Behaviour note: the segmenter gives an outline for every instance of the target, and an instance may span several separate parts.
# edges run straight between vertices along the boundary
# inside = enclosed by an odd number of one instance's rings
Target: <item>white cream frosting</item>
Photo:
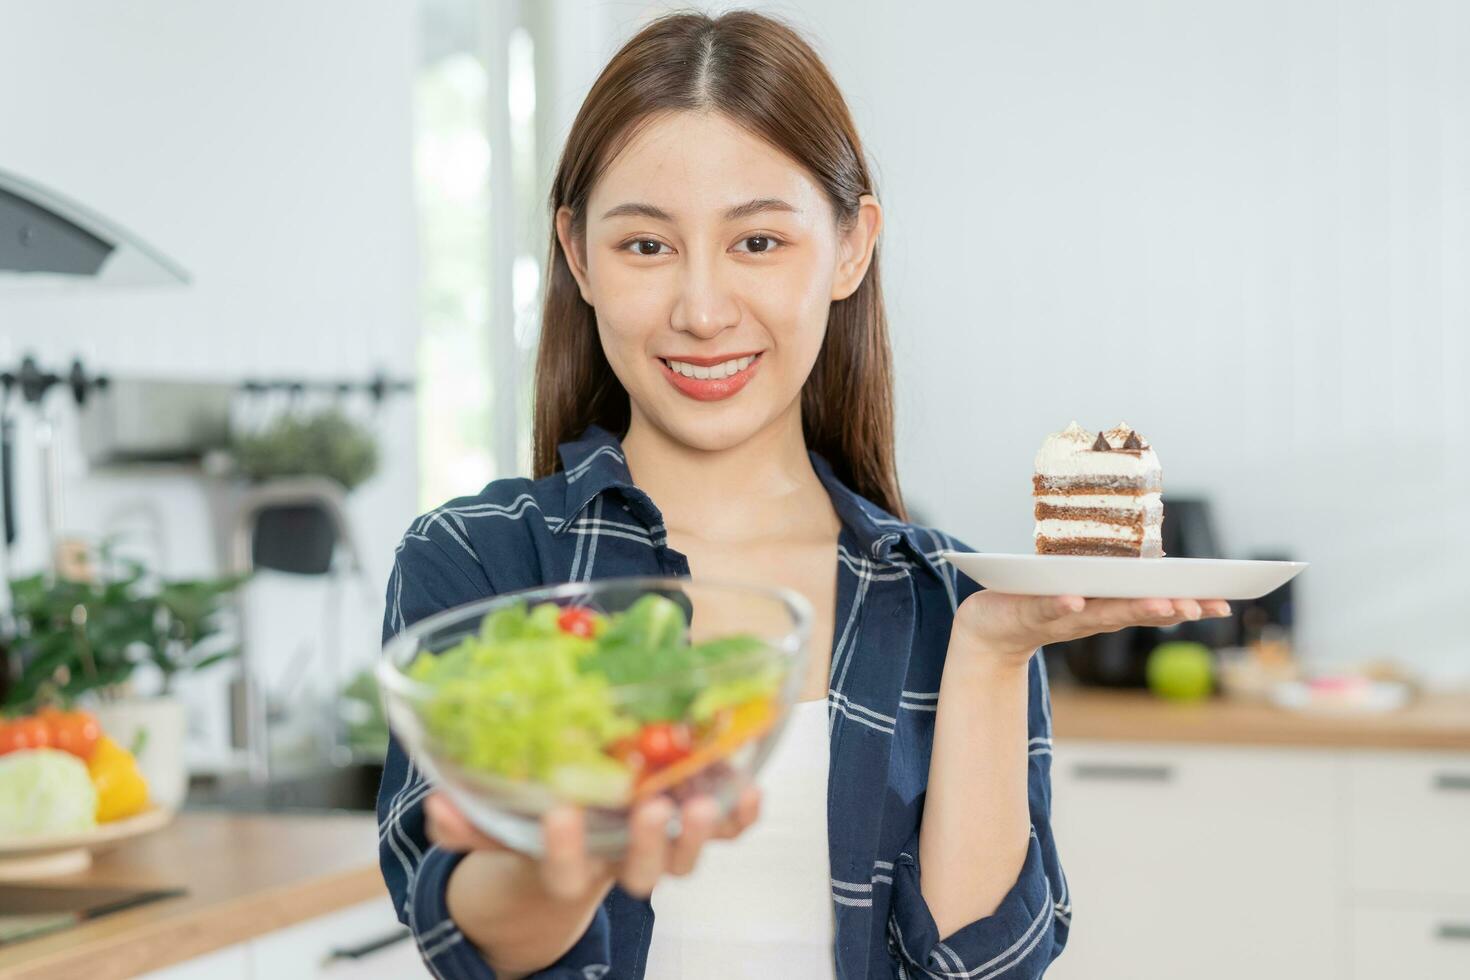
[[[1065,430],[1047,436],[1035,458],[1035,473],[1044,477],[1062,478],[1098,475],[1143,479],[1156,476],[1161,472],[1159,461],[1151,445],[1140,451],[1115,452],[1093,451],[1096,436],[1073,421]],[[1122,449],[1130,429],[1125,422],[1103,435],[1113,450]]]
[[[1037,503],[1061,507],[1086,508],[1104,508],[1117,510],[1142,511],[1149,514],[1155,511],[1162,515],[1162,497],[1160,493],[1155,492],[1141,495],[1127,494],[1037,494],[1034,498]]]
[[[1123,526],[1092,521],[1047,519],[1036,522],[1034,538],[1056,538],[1109,540],[1148,544],[1161,541],[1161,524],[1149,523],[1140,528],[1133,526]]]

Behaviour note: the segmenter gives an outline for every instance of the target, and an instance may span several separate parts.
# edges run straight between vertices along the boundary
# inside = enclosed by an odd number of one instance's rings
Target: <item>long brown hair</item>
[[[656,113],[677,110],[718,111],[801,163],[824,188],[842,229],[852,227],[862,195],[875,192],[859,138],[844,99],[817,54],[793,29],[773,19],[744,10],[713,17],[685,12],[653,20],[615,55],[591,88],[573,124],[554,179],[550,199],[553,221],[536,375],[533,468],[538,479],[559,469],[557,446],[596,424],[621,436],[631,420],[629,399],[602,352],[593,308],[583,300],[555,232],[555,214],[563,205],[570,209],[576,236],[585,229],[585,208],[595,180],[638,129]],[[831,305],[825,339],[800,397],[807,446],[821,454],[848,486],[897,516],[905,516],[895,468],[891,354],[876,251],[857,291]]]

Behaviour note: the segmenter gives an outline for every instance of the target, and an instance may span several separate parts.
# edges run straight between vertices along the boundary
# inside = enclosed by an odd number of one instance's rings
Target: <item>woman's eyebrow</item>
[[[775,211],[794,213],[799,213],[799,209],[784,200],[777,198],[758,198],[736,205],[725,212],[724,218],[728,221],[740,220],[761,213]]]
[[[644,217],[654,220],[672,222],[673,218],[666,212],[651,204],[640,202],[625,202],[610,209],[602,216],[604,220],[615,217],[624,216]]]
[[[800,213],[800,209],[782,199],[769,197],[749,200],[725,210],[723,217],[728,221],[739,220],[761,213],[775,211],[794,213]],[[604,220],[621,216],[643,217],[653,220],[670,222],[674,220],[670,214],[654,205],[643,202],[625,202],[611,208],[602,216]]]

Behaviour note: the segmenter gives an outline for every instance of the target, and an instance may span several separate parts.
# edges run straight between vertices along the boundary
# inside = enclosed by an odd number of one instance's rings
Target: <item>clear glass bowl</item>
[[[635,802],[663,793],[678,802],[699,794],[711,795],[725,815],[772,751],[805,680],[812,609],[804,598],[790,590],[676,578],[616,578],[544,587],[502,595],[442,612],[416,623],[386,643],[377,673],[389,725],[418,768],[482,831],[513,848],[535,855],[542,852],[540,817],[559,802],[583,806],[590,852],[616,857],[626,846],[628,813]],[[689,642],[696,643],[742,634],[757,640],[739,655],[714,664],[658,673],[652,680],[606,685],[602,692],[617,717],[635,725],[627,709],[673,691],[685,699],[690,691],[747,680],[769,695],[735,706],[692,728],[692,752],[684,760],[659,770],[646,766],[637,752],[629,761],[627,737],[606,748],[635,778],[626,784],[623,780],[515,777],[468,762],[468,750],[457,749],[443,718],[463,726],[467,713],[514,714],[539,711],[526,697],[554,700],[563,696],[554,685],[544,693],[513,697],[516,704],[466,704],[462,697],[446,708],[443,691],[414,679],[407,671],[422,653],[438,654],[478,635],[487,616],[518,603],[532,610],[548,602],[560,607],[585,607],[608,615],[623,612],[650,592],[670,598],[684,608]],[[567,738],[591,738],[575,730]]]

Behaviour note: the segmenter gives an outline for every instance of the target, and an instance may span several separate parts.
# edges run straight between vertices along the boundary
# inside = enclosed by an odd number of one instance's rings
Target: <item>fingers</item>
[[[717,824],[714,834],[715,839],[732,839],[739,836],[759,818],[762,798],[759,787],[751,784],[743,790],[731,814]]]
[[[1166,627],[1207,618],[1222,618],[1230,615],[1229,603],[1219,600],[1171,599],[1164,598],[1124,599],[1095,599],[1079,600],[1075,597],[1049,597],[1041,608],[1051,617],[1050,626],[1053,631],[1072,636],[1081,636],[1099,632],[1109,632],[1132,626]]]
[[[672,845],[668,837],[668,825],[674,814],[673,802],[663,797],[657,797],[635,808],[630,820],[628,848],[617,879],[625,891],[638,898],[647,898],[669,865]]]
[[[676,808],[667,797],[655,798],[635,809],[630,819],[628,848],[616,875],[619,882],[632,896],[647,897],[663,874],[686,875],[693,871],[704,846],[712,839],[731,839],[743,833],[759,816],[761,796],[758,786],[745,786],[732,812],[722,820],[715,799],[701,796],[689,801],[680,812],[682,830],[677,840],[671,841],[667,833]],[[547,894],[565,901],[581,897],[594,887],[610,882],[613,873],[607,861],[587,853],[584,813],[578,807],[559,806],[542,817],[544,852],[537,868]],[[424,799],[426,832],[432,843],[452,851],[508,850],[503,844],[477,830],[443,793],[434,792]]]
[[[698,797],[685,804],[682,810],[682,832],[673,845],[670,853],[668,873],[680,876],[689,874],[694,868],[702,848],[712,837],[719,814],[719,807],[713,799],[708,797]]]
[[[762,802],[761,790],[756,786],[750,785],[743,790],[732,812],[716,826],[715,837],[719,839],[732,839],[739,836],[759,818]]]
[[[1224,618],[1230,615],[1229,603],[1222,600],[1168,599],[1146,599],[1137,601],[1139,614],[1157,620],[1170,620],[1169,625],[1185,621],[1195,621],[1206,618]],[[1149,625],[1161,625],[1159,622]]]
[[[504,845],[476,829],[452,802],[441,793],[431,792],[424,800],[425,829],[429,840],[442,849],[457,852],[466,852],[476,850],[505,850]]]
[[[585,835],[585,820],[581,809],[569,806],[560,806],[546,813],[542,820],[544,854],[540,866],[541,878],[547,893],[557,898],[570,900],[584,894],[605,869],[604,863],[587,854]]]
[[[1183,619],[1189,621],[1195,621],[1201,618],[1202,610],[1200,603],[1192,599],[1178,599],[1173,601],[1174,611]]]
[[[1043,598],[1037,611],[1038,618],[1043,622],[1052,622],[1082,612],[1086,608],[1087,600],[1080,596],[1054,596]]]

